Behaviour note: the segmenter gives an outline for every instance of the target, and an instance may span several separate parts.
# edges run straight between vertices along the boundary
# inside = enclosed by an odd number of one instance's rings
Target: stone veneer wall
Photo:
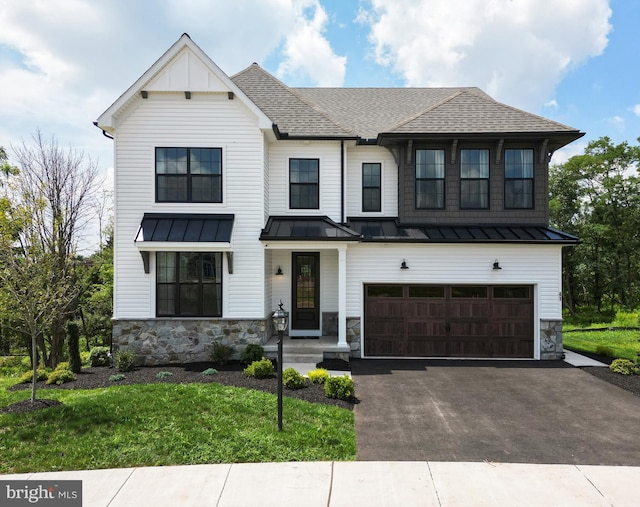
[[[563,353],[562,328],[562,320],[540,320],[540,359],[545,360],[555,360],[562,359]]]
[[[361,357],[361,334],[360,317],[347,317],[346,325],[347,341],[351,348],[350,357],[359,358]]]
[[[138,320],[114,320],[112,347],[114,353],[121,349],[127,349],[136,355],[136,364],[143,365],[178,364],[210,360],[209,355],[215,342],[232,346],[235,350],[233,358],[238,359],[241,352],[248,343],[264,344],[271,333],[271,319],[240,320],[159,319],[142,319]]]

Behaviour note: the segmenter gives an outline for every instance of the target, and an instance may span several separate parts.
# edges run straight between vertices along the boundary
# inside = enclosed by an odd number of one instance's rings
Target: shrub
[[[601,345],[601,344],[596,346],[595,354],[606,357],[612,357],[614,356],[614,352],[612,347],[605,345]]]
[[[210,355],[211,360],[216,364],[223,366],[227,364],[232,356],[234,352],[234,348],[232,346],[220,343],[215,343],[211,352]]]
[[[70,370],[70,366],[69,362],[60,362],[56,367],[54,370],[55,371],[66,370]]]
[[[274,371],[273,363],[269,359],[263,358],[260,360],[254,361],[248,366],[244,370],[245,375],[257,378],[264,378],[269,377],[273,375]]]
[[[115,361],[119,371],[126,372],[132,371],[136,365],[134,363],[135,357],[133,353],[127,350],[122,350],[117,353],[115,357]]]
[[[173,375],[171,372],[165,371],[161,371],[157,373],[156,377],[160,379],[168,378],[169,377]]]
[[[208,376],[217,374],[219,372],[214,368],[209,368],[200,373],[204,376]]]
[[[637,327],[639,322],[638,314],[633,312],[624,312],[618,311],[612,324],[615,327]]]
[[[112,382],[117,382],[126,378],[124,374],[114,374],[109,377],[109,381]]]
[[[611,371],[624,375],[639,374],[640,370],[636,364],[631,361],[627,359],[615,359],[609,367]]]
[[[48,379],[49,373],[46,369],[38,369],[36,373],[36,381],[43,381]],[[27,383],[32,382],[33,376],[33,371],[31,370],[24,373],[19,379],[19,383]]]
[[[290,367],[284,370],[282,376],[283,385],[288,389],[295,390],[300,389],[305,387],[306,382],[304,377],[295,369]]]
[[[106,366],[110,366],[110,360],[109,355],[110,351],[108,347],[93,347],[90,352],[90,363],[92,367]]]
[[[69,369],[68,363],[60,363],[52,373],[48,377],[45,383],[49,385],[53,384],[60,385],[77,379],[76,375]]]
[[[327,370],[323,368],[319,368],[314,370],[309,371],[307,375],[310,381],[315,384],[324,384],[326,380],[329,376],[329,374]]]
[[[88,351],[82,351],[81,353],[80,351],[81,363],[84,366],[90,366],[90,352]]]
[[[67,336],[67,344],[70,368],[73,373],[81,373],[82,363],[79,348],[79,329],[77,323],[70,321],[67,324],[67,328],[66,332]]]
[[[248,344],[240,354],[240,359],[241,363],[245,365],[249,365],[256,361],[263,359],[264,350],[262,346],[258,344]]]
[[[354,381],[347,375],[339,376],[328,377],[325,382],[324,387],[326,397],[344,400],[348,400],[353,398],[355,391]]]
[[[31,358],[28,354],[27,356],[24,356],[21,360],[21,366],[24,368],[28,368],[26,369],[32,368]]]

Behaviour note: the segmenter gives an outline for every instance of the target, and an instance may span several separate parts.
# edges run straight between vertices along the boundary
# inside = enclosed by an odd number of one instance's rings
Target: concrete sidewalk
[[[577,465],[545,465],[490,463],[421,462],[310,462],[251,464],[225,464],[158,467],[0,475],[0,480],[18,479],[39,480],[83,480],[83,507],[151,506],[233,506],[244,507],[251,505],[287,507],[344,506],[513,506],[638,506],[637,487],[640,482],[640,467],[620,467]]]

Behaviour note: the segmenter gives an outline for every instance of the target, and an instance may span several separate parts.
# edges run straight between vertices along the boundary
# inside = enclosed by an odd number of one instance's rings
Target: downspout
[[[108,138],[113,140],[114,138],[110,135],[103,129],[102,129],[98,126],[98,122],[96,121],[92,123],[94,124],[93,125],[101,129],[104,136]]]
[[[345,211],[344,207],[345,203],[345,191],[344,186],[345,170],[344,163],[345,165],[344,148],[344,140],[341,140],[341,162],[340,160],[341,168],[341,224],[345,224]]]

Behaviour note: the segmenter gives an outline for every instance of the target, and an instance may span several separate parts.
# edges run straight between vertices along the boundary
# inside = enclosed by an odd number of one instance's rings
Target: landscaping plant
[[[640,368],[636,364],[631,361],[627,359],[615,359],[609,367],[611,371],[624,375],[632,375],[640,373]]]
[[[315,384],[324,384],[326,380],[329,376],[328,370],[322,368],[318,368],[308,372],[307,376],[310,381]]]
[[[273,363],[268,359],[263,357],[261,360],[254,361],[248,366],[244,370],[245,375],[257,378],[264,378],[269,377],[273,375],[274,371]]]
[[[90,352],[90,361],[91,367],[110,366],[110,362],[109,355],[110,351],[108,347],[93,347]]]
[[[254,362],[262,359],[264,354],[264,350],[262,346],[258,344],[248,344],[240,354],[240,359],[241,363],[245,365],[249,365]]]
[[[282,378],[283,384],[286,388],[293,390],[304,388],[306,384],[305,378],[294,368],[291,367],[284,370],[282,374]]]
[[[326,378],[324,386],[326,397],[346,400],[352,399],[355,393],[355,388],[353,380],[347,374],[342,376],[334,376]]]
[[[79,329],[77,323],[70,321],[67,324],[67,343],[69,359],[70,368],[73,373],[81,373],[82,363],[79,347]]]
[[[117,353],[115,357],[115,361],[119,371],[126,372],[131,371],[135,368],[134,360],[135,362],[135,357],[133,353],[127,350],[122,350]]]
[[[232,346],[221,343],[214,343],[210,356],[211,360],[216,364],[222,366],[226,365],[229,361],[234,353],[234,349]]]

